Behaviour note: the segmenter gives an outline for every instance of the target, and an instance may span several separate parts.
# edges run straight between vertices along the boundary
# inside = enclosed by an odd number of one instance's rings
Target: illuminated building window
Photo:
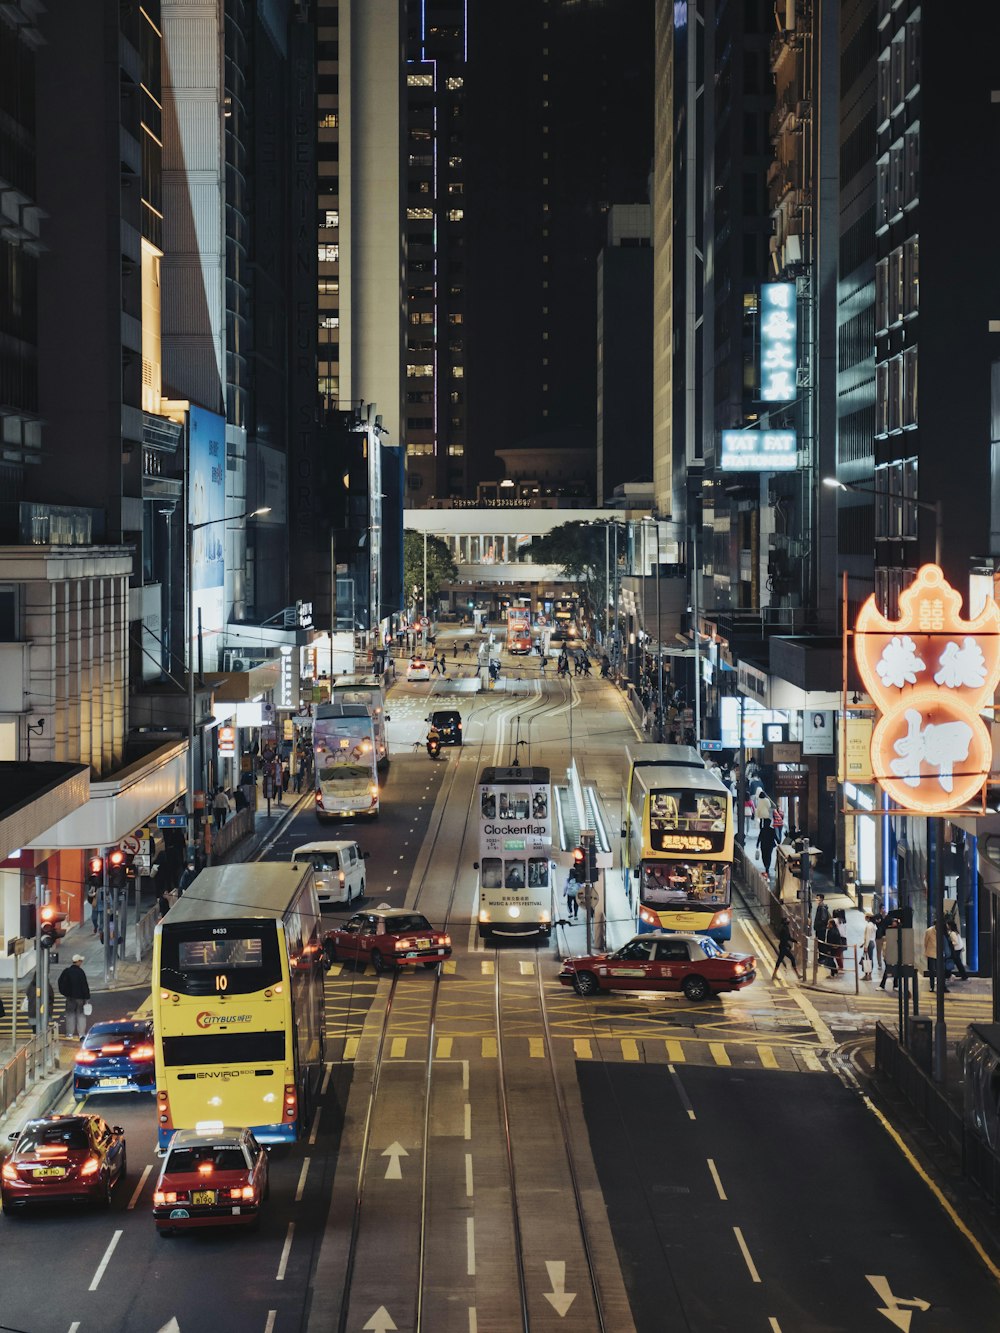
[[[339,245],[335,244],[320,244],[318,247],[318,258],[319,262],[339,262]]]
[[[407,86],[412,87],[433,87],[433,75],[428,73],[419,73],[417,74],[407,74]]]
[[[453,182],[448,184],[447,189],[449,194],[458,195],[463,193],[463,184],[460,182]]]
[[[329,112],[322,116],[317,123],[320,130],[327,129],[336,129],[338,126],[338,114],[335,112]]]
[[[460,209],[452,209],[447,211],[447,220],[451,222],[456,222],[464,220],[464,210]]]
[[[464,445],[450,445],[448,448],[448,455],[454,457],[464,457]]]
[[[407,208],[407,219],[411,221],[420,220],[433,220],[433,210],[425,207]]]
[[[424,155],[410,154],[408,161],[410,167],[433,167],[433,156],[429,155]]]
[[[324,215],[324,220],[322,225],[327,228],[339,228],[339,211],[335,210],[325,210]]]
[[[327,329],[335,329],[339,328],[339,317],[334,315],[325,315],[320,320],[320,326]]]
[[[450,391],[449,398],[450,402],[455,405],[461,405],[463,402],[463,394],[459,391]]]
[[[464,378],[464,366],[460,365],[454,365],[451,369],[451,377],[458,379]]]
[[[409,317],[410,323],[414,325],[432,325],[434,321],[434,317],[432,312],[412,312]]]
[[[460,89],[464,86],[464,80],[462,77],[452,76],[447,78],[446,83],[447,90],[452,91]]]
[[[460,156],[450,156],[448,159],[448,166],[452,169],[457,169],[462,167],[463,163],[463,158]]]
[[[407,456],[411,457],[416,456],[433,456],[434,451],[434,447],[433,443],[426,443],[408,442],[406,450]]]
[[[318,282],[318,291],[320,295],[334,295],[339,294],[339,279],[321,278]]]
[[[448,315],[449,323],[453,325],[459,325],[463,323],[464,316],[463,316],[462,312],[454,312]]]
[[[432,378],[434,373],[433,365],[415,364],[407,364],[407,378]]]

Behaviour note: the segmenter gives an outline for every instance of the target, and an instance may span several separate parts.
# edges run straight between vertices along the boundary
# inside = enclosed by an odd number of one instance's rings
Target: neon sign
[[[873,595],[863,604],[854,629],[855,659],[864,684],[881,714],[871,736],[872,777],[903,808],[931,815],[961,807],[980,793],[992,768],[991,734],[979,711],[991,703],[1000,677],[1000,608],[992,597],[975,620],[961,619],[961,596],[946,581],[938,565],[924,565],[913,583],[900,594],[900,619],[890,622],[878,611]]]
[[[795,284],[786,282],[761,285],[760,306],[760,397],[762,402],[790,402],[796,397],[796,350],[797,318]]]
[[[795,430],[723,430],[721,434],[721,448],[720,469],[726,471],[784,471],[797,469],[798,463],[797,439]]]

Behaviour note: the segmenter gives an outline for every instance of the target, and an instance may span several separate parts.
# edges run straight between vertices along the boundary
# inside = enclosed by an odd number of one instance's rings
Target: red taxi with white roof
[[[561,984],[574,987],[578,994],[589,995],[608,990],[641,990],[682,991],[689,1000],[700,1001],[721,992],[742,990],[756,978],[756,956],[724,950],[709,937],[695,934],[648,932],[634,937],[616,951],[566,959],[559,975]]]
[[[451,936],[434,928],[421,913],[382,904],[377,908],[357,913],[342,927],[327,932],[324,937],[324,949],[328,964],[335,961],[370,962],[376,972],[407,965],[421,964],[432,969],[452,954]]]

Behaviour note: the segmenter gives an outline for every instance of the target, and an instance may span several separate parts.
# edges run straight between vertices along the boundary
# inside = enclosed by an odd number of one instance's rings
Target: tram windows
[[[507,860],[505,867],[504,887],[510,889],[525,889],[525,864],[523,860]]]
[[[527,792],[500,792],[499,819],[504,820],[523,822],[529,819],[529,801]]]
[[[545,820],[548,816],[548,802],[547,793],[540,791],[536,791],[532,798],[532,818],[538,820]]]
[[[496,818],[496,793],[485,789],[482,793],[481,804],[481,809],[483,818],[488,819],[492,819]]]
[[[500,858],[483,858],[481,865],[481,884],[484,889],[499,889],[503,887],[503,866]]]
[[[548,880],[549,862],[547,858],[541,857],[529,858],[528,865],[528,888],[548,888]]]

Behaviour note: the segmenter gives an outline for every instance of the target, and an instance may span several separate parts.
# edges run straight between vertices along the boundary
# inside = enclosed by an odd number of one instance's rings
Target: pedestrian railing
[[[214,859],[222,858],[237,843],[254,831],[254,811],[248,807],[231,815],[221,829],[213,829],[212,842],[212,855]]]
[[[0,1116],[4,1115],[17,1099],[37,1081],[54,1068],[58,1059],[58,1036],[55,1024],[49,1027],[49,1040],[45,1040],[44,1034],[35,1035],[11,1054],[0,1068]]]

